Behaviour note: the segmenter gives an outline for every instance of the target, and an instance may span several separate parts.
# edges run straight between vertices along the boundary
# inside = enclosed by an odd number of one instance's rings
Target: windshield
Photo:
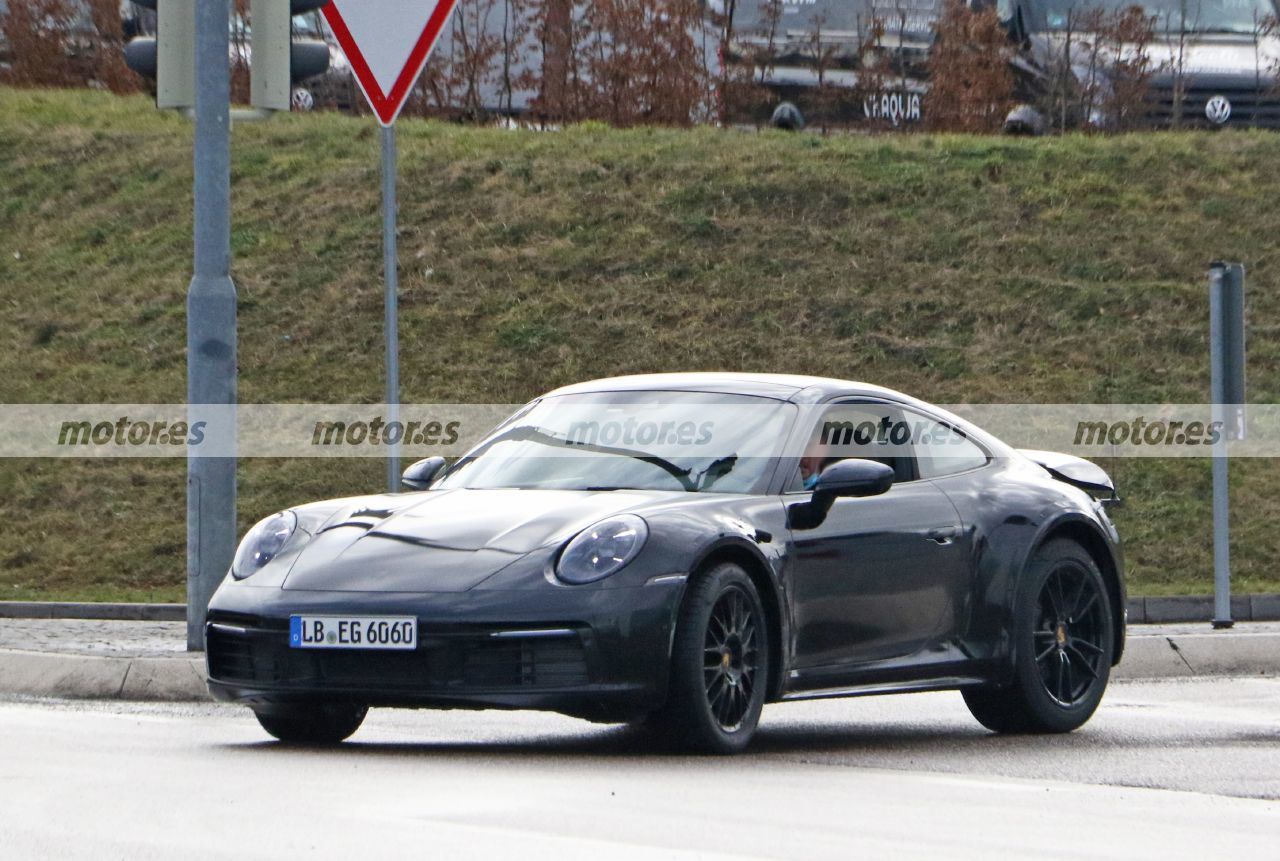
[[[591,490],[637,489],[727,493],[759,493],[795,415],[795,406],[769,399],[735,395],[660,391],[583,394],[543,399],[518,415],[456,463],[436,488],[513,488]]]
[[[784,0],[777,5],[771,0],[711,0],[706,7],[717,16],[733,14],[733,30],[740,35],[762,37],[773,31],[776,38],[793,39],[820,31],[830,39],[846,39],[859,43],[868,36],[873,21],[878,21],[887,33],[930,34],[941,13],[944,0]]]
[[[1043,5],[1046,29],[1058,31],[1073,29],[1079,32],[1087,28],[1081,25],[1091,13],[1100,12],[1105,15],[1112,16],[1134,7],[1141,9],[1152,19],[1153,31],[1157,37],[1169,33],[1190,32],[1251,34],[1262,31],[1269,17],[1277,13],[1271,0],[1146,0],[1139,2],[1128,0],[1046,0]]]

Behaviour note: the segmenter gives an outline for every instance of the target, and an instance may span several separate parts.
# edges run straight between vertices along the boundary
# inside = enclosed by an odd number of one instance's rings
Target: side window
[[[884,463],[894,469],[896,484],[918,479],[912,445],[904,425],[902,411],[897,406],[870,402],[832,404],[821,408],[817,419],[811,427],[797,472],[786,487],[787,493],[806,489],[825,467],[838,460],[849,458],[862,458]]]
[[[984,450],[958,430],[950,426],[923,415],[911,413],[907,419],[912,427],[916,461],[920,478],[936,478],[961,472],[984,465],[989,459]]]

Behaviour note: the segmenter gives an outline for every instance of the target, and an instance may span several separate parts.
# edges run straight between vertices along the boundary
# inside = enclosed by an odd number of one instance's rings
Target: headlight
[[[285,511],[273,515],[257,523],[245,536],[238,549],[233,562],[231,572],[235,579],[242,580],[255,573],[267,564],[281,552],[296,529],[298,520],[292,511]]]
[[[582,531],[567,544],[556,566],[557,576],[563,581],[574,584],[588,583],[608,576],[618,571],[634,558],[643,546],[648,534],[647,523],[637,515],[620,515],[602,521]]]

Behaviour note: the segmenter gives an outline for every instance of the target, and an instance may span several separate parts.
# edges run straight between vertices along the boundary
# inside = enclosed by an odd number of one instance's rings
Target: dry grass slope
[[[1251,398],[1265,403],[1280,399],[1280,262],[1274,258],[1280,137],[1268,134],[1189,134],[1033,140],[946,136],[828,138],[719,131],[612,130],[589,124],[551,135],[407,121],[401,124],[404,399],[408,401],[515,402],[562,383],[613,373],[721,369],[803,372],[871,380],[942,402],[1195,402],[1207,397],[1205,265],[1213,258],[1244,260],[1250,271]],[[0,90],[0,402],[175,402],[184,398],[184,294],[189,268],[190,127],[135,96]],[[242,400],[376,402],[381,394],[381,297],[376,134],[368,120],[310,114],[234,129],[234,247],[241,304]],[[52,461],[0,462],[0,598],[180,599],[184,586],[184,465],[178,460]],[[1210,590],[1208,461],[1128,461],[1113,464],[1131,505],[1120,514],[1137,594],[1199,593]],[[244,461],[239,511],[245,524],[288,503],[379,488],[381,462]],[[1234,464],[1237,590],[1280,591],[1275,462]]]

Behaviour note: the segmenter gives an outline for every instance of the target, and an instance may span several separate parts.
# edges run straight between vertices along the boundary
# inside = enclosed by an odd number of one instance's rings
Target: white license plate
[[[290,619],[290,647],[295,648],[389,649],[410,650],[417,648],[417,619],[412,617],[320,616],[294,615]]]

